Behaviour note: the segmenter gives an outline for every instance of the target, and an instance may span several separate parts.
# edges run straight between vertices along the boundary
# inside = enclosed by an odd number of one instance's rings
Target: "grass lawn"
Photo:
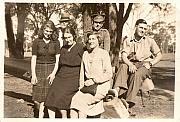
[[[137,114],[136,118],[163,118],[165,119],[170,118],[174,118],[174,95],[175,73],[175,59],[174,54],[164,54],[161,62],[156,65],[153,69],[153,80],[155,85],[155,89],[151,92],[151,96],[150,100],[149,98],[145,93],[144,95],[145,107],[142,106],[141,100],[140,96],[137,96],[136,99],[137,103],[134,109]],[[11,75],[5,75],[4,82],[4,117],[7,118],[32,118],[34,117],[33,112],[33,103],[31,100],[32,85],[28,82],[25,80],[15,77]],[[108,115],[112,115],[115,114],[114,112],[110,113],[109,111],[105,111],[107,112],[103,113],[103,118],[112,118]]]

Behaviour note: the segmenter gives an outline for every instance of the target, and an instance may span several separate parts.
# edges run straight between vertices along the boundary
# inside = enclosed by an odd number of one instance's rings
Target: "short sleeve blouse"
[[[32,55],[36,55],[37,57],[37,63],[55,63],[56,59],[55,55],[60,54],[60,45],[58,40],[56,41],[52,41],[52,39],[49,43],[45,43],[43,39],[35,39],[32,46]]]

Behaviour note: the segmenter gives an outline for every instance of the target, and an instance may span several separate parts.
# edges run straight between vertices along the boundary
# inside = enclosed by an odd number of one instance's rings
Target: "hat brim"
[[[97,23],[104,22],[104,20],[103,20],[92,20],[95,22],[99,22]]]
[[[65,19],[67,20],[60,20],[60,22],[67,22],[71,20],[69,19]]]
[[[70,21],[72,19],[60,19],[62,20],[58,20],[61,22]]]

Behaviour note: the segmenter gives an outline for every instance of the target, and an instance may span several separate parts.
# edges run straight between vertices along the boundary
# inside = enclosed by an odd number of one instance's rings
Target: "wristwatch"
[[[149,64],[152,68],[152,64],[149,60]]]

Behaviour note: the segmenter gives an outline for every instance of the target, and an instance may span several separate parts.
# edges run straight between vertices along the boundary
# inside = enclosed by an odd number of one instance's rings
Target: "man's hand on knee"
[[[136,66],[134,64],[130,64],[129,67],[129,72],[131,73],[135,73],[137,70]]]

